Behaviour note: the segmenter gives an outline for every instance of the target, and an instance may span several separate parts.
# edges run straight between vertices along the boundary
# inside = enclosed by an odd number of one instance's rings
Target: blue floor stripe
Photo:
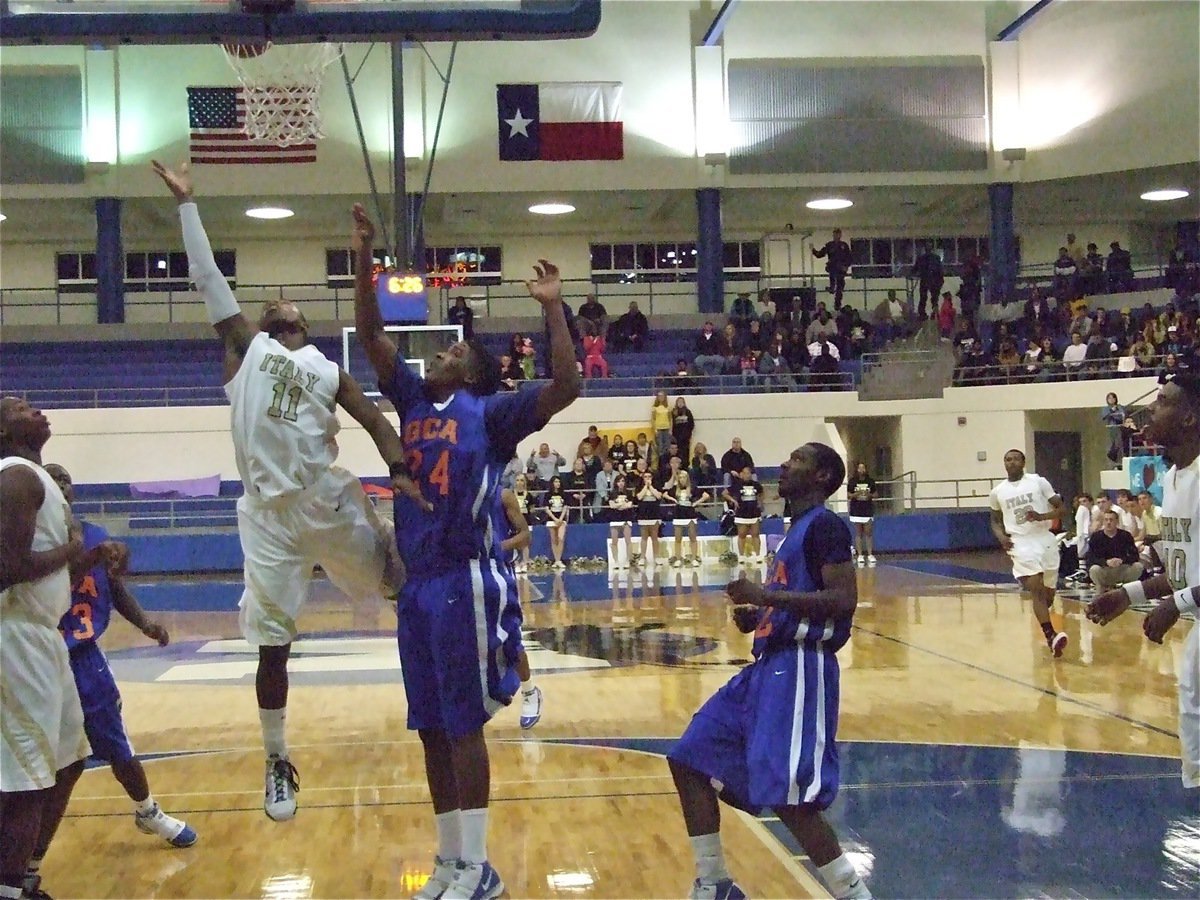
[[[953,564],[931,559],[905,559],[895,560],[888,558],[886,565],[921,573],[961,579],[989,585],[1016,584],[1011,573],[996,572],[962,565]]]

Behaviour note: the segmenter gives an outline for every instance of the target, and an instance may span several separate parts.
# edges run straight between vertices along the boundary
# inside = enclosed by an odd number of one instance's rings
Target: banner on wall
[[[1160,456],[1136,456],[1131,459],[1129,471],[1129,489],[1135,496],[1145,490],[1150,493],[1156,505],[1161,505],[1163,500],[1163,490],[1162,485],[1169,467],[1164,457]]]

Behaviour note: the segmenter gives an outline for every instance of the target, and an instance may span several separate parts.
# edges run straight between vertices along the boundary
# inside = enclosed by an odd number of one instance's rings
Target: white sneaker
[[[871,554],[867,556],[867,563],[869,566],[873,566],[877,564],[877,560],[875,555]]]
[[[505,887],[497,872],[488,862],[461,865],[454,880],[442,895],[443,900],[490,900],[499,896],[504,892]]]
[[[866,558],[862,555],[857,556],[857,566],[861,567],[865,566],[866,562]]]
[[[184,822],[164,813],[156,802],[150,811],[143,813],[135,810],[135,826],[143,833],[156,835],[165,840],[174,847],[181,848],[189,847],[195,844],[198,838],[197,833]]]
[[[299,788],[297,771],[288,758],[271,755],[266,762],[264,809],[267,816],[275,821],[285,821],[294,817],[297,809],[295,795]]]
[[[435,856],[435,864],[433,872],[423,887],[413,895],[414,900],[439,900],[453,881],[457,875],[460,864],[459,860],[448,860]]]
[[[682,567],[683,561],[681,557],[676,556],[670,558],[670,563],[671,567],[678,568]]]
[[[527,730],[533,728],[541,718],[543,697],[540,687],[534,686],[528,693],[522,692],[520,723],[520,728]]]

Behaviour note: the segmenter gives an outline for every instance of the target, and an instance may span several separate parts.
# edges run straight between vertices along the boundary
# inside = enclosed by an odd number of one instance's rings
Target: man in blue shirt
[[[496,544],[501,540],[492,517],[499,505],[500,477],[522,439],[537,431],[579,395],[580,381],[561,297],[562,284],[556,267],[544,259],[528,289],[543,308],[550,337],[550,383],[497,396],[499,365],[477,341],[460,341],[433,358],[423,380],[412,372],[386,332],[368,274],[375,229],[361,205],[355,205],[354,249],[360,256],[355,298],[357,336],[376,372],[381,391],[397,408],[409,471],[433,511],[426,511],[414,499],[397,495],[395,505],[396,540],[409,577],[398,598],[398,641],[409,712],[408,727],[418,731],[424,748],[426,771],[437,823],[438,843],[434,873],[416,897],[479,900],[499,896],[505,886],[487,859],[486,838],[490,772],[483,726],[517,691],[521,616],[512,569],[497,562]]]
[[[753,813],[766,806],[776,813],[817,867],[835,898],[865,898],[871,895],[821,813],[833,802],[840,781],[835,739],[839,701],[839,669],[835,653],[847,642],[858,598],[849,527],[824,504],[845,478],[845,465],[837,453],[824,444],[810,443],[796,449],[782,468],[779,492],[791,511],[792,523],[777,553],[765,587],[742,578],[727,587],[738,629],[754,633],[753,661],[704,704],[668,756],[696,860],[697,876],[690,896],[715,900],[737,900],[746,896],[728,873],[721,848],[719,800]]]

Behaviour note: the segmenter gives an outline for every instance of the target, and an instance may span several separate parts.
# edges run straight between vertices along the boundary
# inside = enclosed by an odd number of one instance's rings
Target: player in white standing
[[[989,496],[992,531],[1012,559],[1014,576],[1032,597],[1033,611],[1050,649],[1055,657],[1061,657],[1068,642],[1068,635],[1055,630],[1050,615],[1057,583],[1060,558],[1058,542],[1051,530],[1051,523],[1065,515],[1062,499],[1044,477],[1025,472],[1026,456],[1020,449],[1011,449],[1003,456],[1007,479],[993,488]]]
[[[255,684],[266,753],[264,811],[277,822],[295,816],[298,775],[288,755],[285,731],[289,650],[298,633],[296,619],[308,594],[313,568],[318,563],[333,583],[354,600],[381,599],[398,588],[394,544],[372,509],[357,478],[332,464],[338,452],[334,438],[340,427],[336,409],[339,405],[371,435],[389,469],[395,487],[419,499],[419,491],[408,477],[400,437],[354,380],[307,341],[308,324],[296,305],[281,300],[266,303],[256,329],[243,314],[223,274],[219,271],[197,209],[186,164],[176,173],[154,160],[153,168],[176,197],[192,279],[203,297],[210,321],[225,346],[224,385],[231,404],[232,439],[245,494],[238,501],[239,538],[243,549],[245,589],[239,604],[242,636],[260,652]]]
[[[1164,479],[1160,538],[1156,546],[1165,571],[1143,582],[1134,581],[1095,597],[1085,610],[1089,619],[1104,626],[1128,609],[1132,602],[1159,601],[1143,622],[1143,632],[1150,641],[1159,644],[1185,611],[1195,616],[1200,595],[1200,377],[1193,374],[1178,375],[1164,384],[1151,408],[1151,416],[1143,432],[1150,442],[1161,444],[1174,464]],[[1184,640],[1183,660],[1179,678],[1178,701],[1183,785],[1191,789],[1200,788],[1200,626],[1194,623]]]
[[[36,850],[44,854],[55,833],[90,750],[85,733],[81,703],[58,624],[71,605],[70,566],[123,565],[124,548],[108,540],[87,551],[80,533],[71,529],[68,506],[58,486],[41,465],[41,452],[51,433],[45,416],[20,398],[0,398],[0,595],[0,755],[0,899],[45,896],[34,874],[25,893],[27,870]]]

